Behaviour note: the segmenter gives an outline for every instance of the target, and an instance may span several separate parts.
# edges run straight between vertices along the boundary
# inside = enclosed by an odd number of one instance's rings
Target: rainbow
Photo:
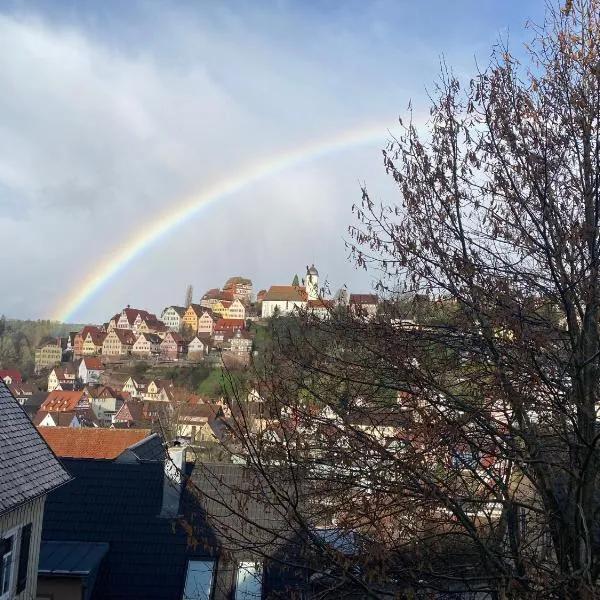
[[[88,300],[149,248],[170,234],[179,226],[217,201],[230,197],[244,189],[288,169],[312,162],[319,158],[354,147],[377,142],[385,143],[389,124],[394,122],[390,120],[364,124],[359,127],[317,139],[269,157],[233,173],[179,202],[176,211],[171,208],[137,232],[123,245],[114,249],[94,270],[85,280],[67,294],[66,299],[53,311],[54,319],[67,323]]]

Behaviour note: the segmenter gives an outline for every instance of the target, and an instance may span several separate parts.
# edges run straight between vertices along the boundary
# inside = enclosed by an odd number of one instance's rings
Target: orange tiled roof
[[[268,292],[264,296],[262,300],[265,301],[289,301],[304,302],[307,298],[307,294],[305,288],[298,286],[282,286],[276,285],[270,287]]]
[[[103,370],[104,368],[102,361],[97,357],[93,357],[87,356],[82,359],[86,366],[87,370]]]
[[[46,399],[41,405],[40,409],[46,411],[70,411],[75,410],[76,406],[84,396],[84,393],[80,391],[68,391],[56,390],[49,393]]]
[[[114,459],[131,446],[152,434],[150,429],[116,429],[94,428],[44,427],[37,427],[40,433],[57,456],[61,457],[107,459]]]

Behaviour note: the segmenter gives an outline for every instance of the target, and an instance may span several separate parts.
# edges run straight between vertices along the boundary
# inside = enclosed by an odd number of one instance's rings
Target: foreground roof
[[[39,431],[53,451],[60,457],[88,458],[99,459],[113,459],[117,457],[129,448],[151,435],[151,431],[147,429],[116,429],[94,428],[44,427],[40,427]]]
[[[100,542],[77,542],[41,541],[38,571],[41,575],[84,576],[89,574],[97,568],[109,549],[109,544]]]
[[[111,461],[64,458],[63,463],[74,476],[73,481],[49,495],[46,503],[42,536],[43,542],[103,542],[111,545],[94,584],[93,600],[181,600],[185,578],[187,557],[190,553],[207,556],[202,543],[196,549],[189,548],[187,535],[177,522],[167,518],[160,518],[163,494],[163,465],[160,461],[125,463]],[[201,509],[195,505],[185,514],[195,514],[198,522],[202,521]],[[208,538],[204,534],[201,543]]]
[[[4,383],[0,382],[0,512],[1,514],[50,491],[67,482],[70,478],[48,446],[32,424],[27,415],[12,395]]]

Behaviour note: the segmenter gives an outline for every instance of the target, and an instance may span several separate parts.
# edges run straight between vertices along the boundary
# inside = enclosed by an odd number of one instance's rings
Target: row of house
[[[189,307],[171,306],[165,308],[161,314],[161,321],[172,331],[179,332],[185,329],[193,333],[205,333],[212,334],[215,328],[223,327],[225,322],[234,321],[244,324],[246,316],[246,309],[240,300],[227,301],[220,299],[213,301],[203,301],[199,304],[192,303]]]

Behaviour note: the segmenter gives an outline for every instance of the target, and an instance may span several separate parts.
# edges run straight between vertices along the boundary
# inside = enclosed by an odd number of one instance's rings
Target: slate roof
[[[31,419],[32,419],[48,396],[48,392],[37,392],[33,394],[25,397],[21,406],[25,411]]]
[[[58,457],[92,458],[99,459],[114,459],[127,449],[152,434],[149,429],[116,429],[94,428],[43,427],[38,430]]]
[[[11,394],[4,383],[0,382],[0,514],[50,491],[67,482],[70,478],[30,421],[26,413]]]
[[[132,453],[138,461],[147,461],[164,460],[165,452],[163,442],[161,438],[158,434],[154,433],[134,444],[127,449],[126,453]]]
[[[123,463],[105,460],[63,459],[63,464],[74,476],[73,481],[49,495],[46,503],[42,537],[43,541],[105,542],[111,547],[98,574],[92,600],[180,600],[182,596],[188,555],[208,556],[203,543],[195,548],[188,548],[188,538],[182,527],[170,519],[158,517],[162,507],[163,465],[160,461],[137,463]],[[186,514],[194,514],[197,522],[202,523],[200,508],[196,505],[186,509]],[[209,538],[204,526],[198,525],[204,540]]]
[[[83,542],[66,542],[42,541],[40,548],[40,553],[38,569],[38,573],[45,575],[54,575],[84,576],[89,574],[98,567],[109,549],[109,543]]]
[[[269,503],[267,499],[272,495],[264,483],[260,481],[247,466],[235,464],[210,464],[197,461],[190,476],[191,487],[199,491],[208,524],[214,532],[221,545],[234,552],[243,552],[247,558],[249,552],[273,552],[286,537],[285,519],[279,512],[276,502]]]
[[[90,331],[88,334],[90,337],[92,343],[96,346],[102,346],[103,343],[107,335],[107,333],[100,331]],[[87,337],[83,339],[87,339]]]

